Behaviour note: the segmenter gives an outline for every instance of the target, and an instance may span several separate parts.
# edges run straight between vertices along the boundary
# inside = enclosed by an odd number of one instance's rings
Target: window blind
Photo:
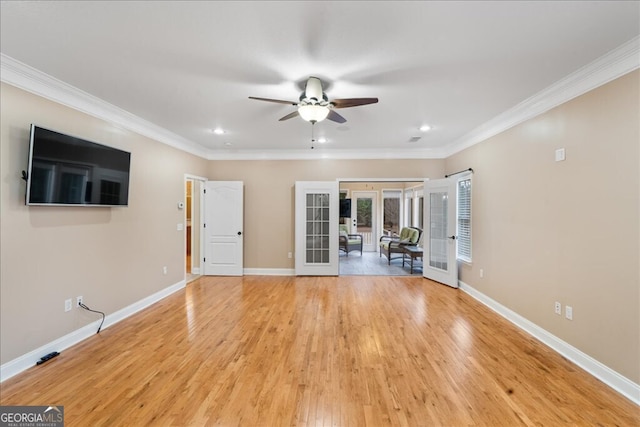
[[[458,181],[457,202],[457,258],[470,262],[471,260],[471,179],[469,178]]]

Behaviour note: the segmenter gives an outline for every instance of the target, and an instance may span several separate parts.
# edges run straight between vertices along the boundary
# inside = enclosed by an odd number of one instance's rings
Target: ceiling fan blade
[[[358,106],[372,104],[378,102],[378,98],[352,98],[348,99],[335,99],[330,102],[333,104],[334,108],[345,108]]]
[[[265,98],[255,97],[251,97],[250,95],[249,99],[264,101],[278,103],[282,104],[286,104],[295,106],[299,104],[297,102],[281,100]]]
[[[279,119],[279,121],[284,121],[298,116],[299,115],[297,110]]]
[[[328,115],[327,118],[329,120],[339,123],[345,123],[346,121],[346,119],[342,116],[333,110],[330,110]]]

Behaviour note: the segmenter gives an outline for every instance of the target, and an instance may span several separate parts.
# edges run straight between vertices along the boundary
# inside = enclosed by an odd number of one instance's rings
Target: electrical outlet
[[[484,276],[484,270],[482,269],[481,268],[479,272],[480,278],[483,278]]]
[[[573,316],[572,307],[567,305],[566,307],[565,305],[565,315],[566,319],[571,320],[573,320]]]
[[[81,296],[77,296],[76,299],[76,307],[80,307],[83,302],[83,297]]]
[[[163,266],[163,274],[166,275],[167,275],[168,269],[167,271],[167,266]]]
[[[65,302],[65,312],[68,312],[72,310],[72,299],[66,299]]]
[[[562,314],[562,306],[560,302],[555,302],[555,314],[560,315]]]
[[[292,259],[292,252],[288,252],[288,258],[291,259]]]

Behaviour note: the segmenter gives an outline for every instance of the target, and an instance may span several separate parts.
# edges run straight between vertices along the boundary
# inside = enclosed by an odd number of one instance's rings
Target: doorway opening
[[[198,278],[201,274],[202,269],[201,265],[202,259],[202,233],[204,184],[207,180],[204,178],[186,175],[185,178],[185,198],[184,207],[185,217],[184,221],[185,225],[184,247],[185,261],[185,282],[188,283]]]
[[[363,243],[363,251],[339,251],[339,275],[388,275],[392,276],[411,275],[422,275],[422,270],[419,260],[415,261],[412,269],[407,261],[404,266],[401,258],[393,259],[390,263],[385,255],[380,253],[380,239],[386,236],[397,236],[403,227],[421,227],[423,223],[422,213],[424,178],[404,178],[400,179],[339,179],[340,198],[351,200],[350,217],[340,217],[340,227],[349,233],[362,235]]]

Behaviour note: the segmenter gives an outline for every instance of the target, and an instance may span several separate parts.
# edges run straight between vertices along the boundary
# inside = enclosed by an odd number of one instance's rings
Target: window
[[[411,188],[405,191],[405,199],[404,212],[405,216],[404,221],[404,226],[413,226],[413,207],[414,209],[413,200],[414,192]]]
[[[423,186],[412,187],[405,190],[405,221],[404,226],[413,227],[417,227],[423,230],[424,208]]]
[[[390,190],[382,189],[383,205],[383,235],[397,235],[400,231],[401,207],[401,202],[402,190]]]
[[[466,262],[471,262],[472,257],[471,248],[471,177],[467,176],[459,180],[457,184],[457,258]]]
[[[414,220],[414,224],[417,224],[418,228],[423,229],[424,229],[424,198],[422,194],[421,195],[422,191],[420,191],[420,195],[417,198],[417,217],[415,222]]]

